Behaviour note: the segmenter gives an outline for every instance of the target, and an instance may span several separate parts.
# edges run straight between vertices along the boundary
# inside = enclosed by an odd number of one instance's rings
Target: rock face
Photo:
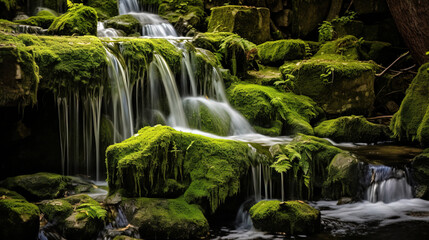
[[[390,127],[393,132],[395,137],[401,140],[415,141],[424,146],[429,146],[429,72],[429,62],[420,67],[418,74],[413,80],[401,105],[399,110],[392,119]]]
[[[94,8],[85,6],[78,6],[70,9],[64,14],[56,19],[49,28],[48,31],[53,34],[60,35],[97,35],[97,23],[98,19],[96,10]]]
[[[188,203],[198,203],[207,213],[214,212],[217,208],[227,197],[237,194],[240,188],[240,178],[246,173],[250,163],[248,155],[250,149],[247,144],[239,142],[207,138],[207,137],[177,131],[171,128],[158,125],[154,127],[147,127],[140,130],[137,135],[117,144],[110,146],[106,153],[107,158],[108,180],[110,193],[120,190],[126,197],[160,197],[173,198],[183,195]]]
[[[269,9],[243,6],[236,6],[233,5],[229,6],[225,6],[212,8],[212,12],[209,20],[208,31],[211,32],[233,32],[248,40],[258,44],[262,43],[270,39],[270,14]]]
[[[254,205],[249,211],[254,227],[262,231],[275,232],[283,232],[287,234],[311,234],[319,231],[321,222],[320,216],[320,212],[302,201],[293,201],[281,202],[277,200],[263,200]]]
[[[121,203],[125,213],[131,224],[139,228],[140,236],[145,239],[199,239],[208,235],[209,229],[208,221],[207,220],[198,206],[188,204],[183,198],[175,199],[138,198],[136,199],[128,199]]]
[[[306,54],[306,45],[304,41],[300,40],[280,40],[276,41],[269,41],[257,46],[259,56],[262,64],[267,65],[271,65],[278,66],[283,65],[285,61],[298,60],[303,59]]]
[[[369,143],[375,143],[379,141],[384,141],[389,140],[388,127],[383,125],[375,124],[369,122],[362,116],[350,116],[348,117],[342,117],[335,119],[325,121],[320,124],[314,128],[315,134],[316,136],[324,138],[329,138],[335,141],[340,142],[351,142],[358,143],[362,142]]]
[[[0,239],[9,239],[13,240],[26,239],[37,239],[39,228],[39,216],[40,212],[37,206],[33,204],[28,202],[20,195],[15,192],[2,188],[0,188],[0,196],[2,196],[0,199],[0,222],[1,226],[0,231]]]
[[[127,14],[123,15],[121,15],[110,18],[104,22],[104,23],[107,28],[113,28],[115,29],[124,31],[127,35],[131,35],[136,34],[140,35],[141,27],[140,22],[135,18],[131,15]]]
[[[263,134],[274,135],[303,133],[312,135],[314,133],[310,121],[318,118],[321,111],[311,99],[307,97],[293,94],[294,93],[282,93],[271,87],[252,84],[233,84],[227,91],[231,105],[243,115],[255,128],[255,130]]]
[[[324,198],[335,199],[339,199],[343,197],[349,197],[354,198],[358,197],[359,191],[362,189],[359,189],[359,160],[352,154],[348,152],[344,152],[336,155],[330,164],[328,168],[328,175],[327,179],[323,184],[323,188],[322,195]]]
[[[318,24],[319,24],[325,20],[328,14],[331,5],[331,1],[325,0],[296,0],[292,2],[292,13],[291,20],[292,34],[299,38],[306,36],[317,28]]]
[[[429,149],[426,149],[424,152],[413,159],[412,164],[413,169],[412,173],[412,177],[413,179],[416,183],[416,197],[420,198],[429,199]]]

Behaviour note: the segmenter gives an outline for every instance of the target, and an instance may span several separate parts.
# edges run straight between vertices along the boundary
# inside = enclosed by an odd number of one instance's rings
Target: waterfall
[[[366,191],[366,200],[372,202],[376,202],[381,201],[387,203],[394,202],[403,199],[409,199],[413,198],[412,187],[410,186],[406,171],[386,166],[371,166],[369,171],[367,172],[366,181],[370,183]]]
[[[127,14],[130,12],[139,12],[140,10],[139,5],[137,1],[138,0],[118,0],[118,6],[119,14],[122,15]]]

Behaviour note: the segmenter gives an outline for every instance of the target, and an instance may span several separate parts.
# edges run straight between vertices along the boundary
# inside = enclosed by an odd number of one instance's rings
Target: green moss
[[[0,30],[7,33],[13,33],[15,30],[17,26],[17,24],[13,22],[12,22],[4,19],[0,19]]]
[[[108,28],[112,28],[124,31],[127,35],[130,35],[138,33],[140,35],[141,31],[141,27],[140,23],[136,18],[131,15],[127,14],[123,15],[121,15],[110,18],[104,22],[105,26]]]
[[[192,42],[195,46],[206,49],[212,52],[217,52],[220,48],[220,46],[225,38],[233,35],[237,36],[239,36],[229,32],[216,32],[214,33],[209,32],[205,33],[200,33],[196,36],[194,38]]]
[[[271,124],[269,124],[273,127],[267,127],[269,128],[258,126],[253,126],[256,132],[257,132],[264,135],[271,136],[279,136],[282,134],[283,122],[278,120],[271,122]]]
[[[181,22],[186,22],[187,31],[195,27],[200,29],[204,29],[204,21],[206,15],[204,9],[204,4],[202,0],[155,0],[155,2],[159,2],[158,14],[165,18],[174,25]],[[151,2],[145,1],[146,4],[151,4]]]
[[[284,232],[289,235],[298,234],[311,234],[319,231],[320,225],[320,212],[309,205],[301,201],[293,201],[281,202],[277,200],[263,200],[254,205],[249,211],[254,227],[262,231],[275,232]]]
[[[418,74],[414,79],[407,91],[406,97],[404,99],[399,110],[392,119],[390,127],[394,134],[394,136],[400,140],[406,140],[419,143],[424,146],[428,146],[429,142],[429,103],[428,99],[429,95],[429,62],[420,67]]]
[[[297,63],[286,63],[280,69],[283,79],[289,81],[295,93],[308,96],[320,104],[323,109],[329,114],[344,114],[348,113],[355,114],[368,114],[373,106],[375,97],[374,90],[375,73],[377,66],[370,62],[350,61],[337,54],[323,55],[324,58],[320,58],[316,57],[309,60],[305,60]],[[323,59],[328,56],[330,56],[330,59]]]
[[[363,142],[368,143],[376,143],[380,141],[385,141],[389,139],[388,129],[386,126],[372,123],[368,122],[363,116],[347,116],[325,121],[320,124],[316,127],[314,129],[316,136],[324,138],[329,138],[335,141],[340,142],[352,142],[359,143]]]
[[[214,212],[221,203],[228,197],[238,193],[240,186],[240,178],[247,170],[250,164],[247,155],[249,148],[246,144],[239,142],[215,139],[176,131],[169,127],[158,126],[142,128],[136,136],[108,148],[106,154],[107,158],[108,180],[110,193],[121,190],[125,196],[165,196],[168,179],[173,179],[187,187],[184,195],[187,202],[199,204],[209,211]],[[177,191],[174,195],[178,196],[183,193]]]
[[[310,124],[311,120],[316,119],[321,111],[310,98],[304,96],[296,95],[292,93],[286,93],[280,92],[271,87],[255,85],[253,84],[233,84],[227,91],[231,105],[241,113],[251,124],[266,128],[275,127],[270,123],[277,121],[281,121],[283,124],[283,133],[288,134],[300,133],[313,134],[313,130]]]
[[[262,64],[280,66],[286,61],[301,59],[305,58],[306,52],[306,45],[304,41],[300,40],[279,40],[277,41],[269,41],[257,46],[259,56]]]
[[[18,192],[30,200],[38,200],[56,198],[62,196],[66,190],[69,179],[61,175],[50,173],[38,173],[30,175],[23,175],[15,177],[8,178],[1,182],[0,185],[4,187]]]
[[[0,197],[3,199],[21,199],[25,200],[25,198],[21,195],[14,191],[9,190],[4,188],[0,188]]]
[[[49,16],[53,17],[57,17],[57,13],[55,11],[47,9],[40,11],[37,13],[37,16],[42,16],[49,17]]]
[[[8,195],[0,199],[0,216],[2,216],[0,219],[0,223],[2,227],[0,229],[0,239],[36,239],[39,229],[39,216],[40,212],[37,206],[33,204],[28,202],[24,199],[20,198],[17,194],[8,192]]]
[[[200,209],[198,205],[188,204],[183,198],[173,199],[139,198],[124,200],[122,204],[125,213],[129,219],[131,224],[138,227],[141,237],[145,238],[180,239],[195,239],[206,236],[209,230],[208,222]],[[132,209],[138,209],[136,211]]]
[[[70,9],[64,14],[56,19],[49,28],[48,31],[53,34],[60,35],[97,35],[97,24],[98,18],[96,10],[94,8],[81,5]]]
[[[118,15],[118,9],[117,0],[88,0],[87,5],[94,8],[97,12],[98,17],[101,21],[102,20]]]
[[[349,197],[354,198],[358,197],[359,191],[359,160],[353,155],[348,152],[344,152],[336,155],[332,161],[329,165],[328,170],[328,176],[326,180],[323,184],[322,195],[324,198],[335,199],[333,200],[339,199],[343,197]]]
[[[42,201],[39,206],[40,209],[46,219],[50,222],[61,222],[63,223],[67,217],[71,215],[73,211],[73,207],[70,203],[63,199],[56,199],[54,200]]]
[[[353,36],[345,36],[345,37],[338,39],[337,40],[328,42],[322,45],[320,49],[315,55],[316,58],[326,58],[326,55],[330,55],[335,54],[340,55],[344,57],[344,59],[351,60],[360,60],[359,49],[362,42],[362,41]]]
[[[42,15],[44,16],[33,16],[27,19],[23,20],[19,20],[15,21],[17,23],[26,25],[37,26],[45,29],[49,28],[55,19],[57,17],[53,16],[48,16]]]
[[[6,9],[9,11],[16,6],[16,0],[0,0],[0,3],[3,3]]]
[[[416,189],[422,188],[425,190],[424,192],[419,194],[418,190],[417,192],[416,190],[416,197],[420,197],[425,199],[429,199],[429,189],[428,191],[429,183],[429,149],[426,149],[423,153],[415,157],[412,162],[412,166],[413,170],[412,173],[412,177],[416,184]]]
[[[284,145],[274,145],[270,150],[276,160],[272,166],[278,173],[288,173],[286,175],[293,184],[295,184],[295,194],[301,198],[305,197],[304,192],[307,192],[307,199],[316,199],[321,196],[318,196],[313,193],[320,193],[323,181],[324,181],[327,175],[326,170],[331,161],[337,154],[342,152],[342,150],[334,146],[326,140],[315,137],[299,134],[290,144]]]

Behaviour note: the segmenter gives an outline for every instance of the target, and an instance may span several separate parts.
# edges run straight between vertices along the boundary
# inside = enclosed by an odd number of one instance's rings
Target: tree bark
[[[429,51],[429,0],[386,0],[392,15],[401,34],[414,59],[415,59],[418,64],[422,64],[429,61],[429,56],[425,55],[427,51]]]

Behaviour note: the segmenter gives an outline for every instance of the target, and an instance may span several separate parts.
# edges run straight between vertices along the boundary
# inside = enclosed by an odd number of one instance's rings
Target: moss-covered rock
[[[140,235],[142,238],[155,239],[199,239],[208,235],[209,228],[208,221],[204,216],[198,205],[188,204],[183,198],[173,199],[139,198],[135,199],[126,199],[121,204],[128,219],[131,224],[139,228]]]
[[[97,35],[97,24],[98,18],[97,13],[95,9],[87,6],[80,5],[69,9],[66,13],[56,19],[49,28],[48,31],[53,34],[60,35]]]
[[[65,219],[72,214],[73,210],[73,206],[67,201],[63,199],[55,199],[53,200],[48,200],[42,201],[39,205],[39,207],[44,216],[49,222],[60,223],[64,223]]]
[[[309,122],[318,118],[321,111],[311,99],[307,97],[293,94],[280,92],[271,87],[252,84],[233,84],[227,91],[231,105],[241,113],[244,117],[248,119],[251,124],[261,127],[255,130],[262,130],[261,133],[266,133],[262,128],[268,129],[278,125],[277,121],[281,121],[280,130],[274,132],[280,132],[284,134],[293,134],[298,133],[313,134],[313,129]]]
[[[220,61],[225,68],[229,69],[234,76],[241,75],[241,76],[245,75],[247,70],[251,69],[252,67],[256,65],[255,60],[255,56],[257,52],[255,44],[242,38],[236,34],[222,32],[216,33],[201,33],[194,37],[193,42],[194,46],[206,49],[214,53],[216,53]]]
[[[329,165],[328,170],[328,175],[326,180],[323,184],[322,194],[323,198],[334,199],[339,199],[343,197],[351,197],[352,199],[356,199],[361,190],[359,180],[359,167],[360,169],[359,161],[354,155],[348,152],[344,152],[337,154]]]
[[[423,153],[415,157],[412,162],[412,177],[416,184],[416,197],[427,199],[429,199],[429,149],[426,149]]]
[[[338,142],[371,143],[376,143],[380,141],[385,141],[389,139],[389,134],[388,127],[383,125],[377,124],[372,123],[368,121],[362,116],[348,116],[335,119],[328,120],[321,123],[314,128],[315,135],[319,137],[325,138],[329,138],[333,140]]]
[[[324,109],[326,113],[331,115],[348,114],[368,114],[373,107],[375,98],[374,87],[376,65],[369,62],[365,62],[346,60],[342,57],[333,53],[330,59],[314,58],[296,63],[291,62],[284,64],[281,68],[282,75],[285,80],[292,82],[293,91],[297,94],[305,95],[310,97],[318,103]]]
[[[275,160],[271,167],[276,171],[285,175],[289,182],[294,186],[293,191],[295,192],[290,192],[291,196],[298,196],[299,198],[318,199],[320,195],[323,186],[322,185],[328,175],[326,171],[333,158],[339,153],[343,152],[342,150],[334,146],[328,140],[300,134],[294,138],[290,144],[280,145],[282,144],[274,145],[269,149]]]
[[[0,229],[0,239],[17,239],[15,240],[23,239],[36,239],[38,235],[39,229],[39,216],[40,212],[37,206],[33,204],[26,201],[22,196],[15,192],[6,189],[0,188],[0,223],[2,227]]]
[[[226,6],[211,8],[211,15],[209,19],[208,30],[210,32],[232,32],[237,34],[246,39],[258,44],[262,43],[270,39],[270,13],[268,8],[259,8],[244,6],[228,5]]]
[[[420,67],[418,74],[412,82],[403,101],[399,110],[392,119],[390,127],[394,134],[394,136],[400,140],[405,140],[418,142],[424,146],[429,146],[429,72],[429,62]]]
[[[140,23],[136,18],[131,15],[127,14],[123,15],[116,16],[108,19],[104,22],[106,28],[112,28],[124,31],[127,35],[132,35],[139,34],[140,36],[141,31],[141,27]]]
[[[18,20],[14,22],[25,25],[37,26],[46,29],[48,29],[54,21],[56,17],[51,15],[40,15],[36,16],[33,16],[27,19],[23,20]]]
[[[102,20],[118,15],[118,9],[117,0],[88,0],[87,5],[88,6],[93,7],[96,11],[99,19]]]
[[[27,198],[27,199],[37,201],[37,200],[57,198],[63,196],[67,188],[69,180],[68,178],[58,174],[48,173],[37,173],[30,175],[23,175],[15,177],[8,178],[1,182],[0,185],[4,187],[18,192]]]
[[[167,19],[170,23],[174,25],[177,30],[182,34],[185,35],[192,30],[197,29],[201,31],[205,31],[206,27],[205,19],[206,15],[203,4],[203,0],[155,0],[155,2],[160,2],[158,10],[158,14]]]
[[[185,200],[189,203],[196,203],[202,206],[205,210],[214,212],[220,204],[224,202],[226,197],[236,195],[240,188],[240,179],[246,172],[250,164],[248,156],[249,147],[245,143],[218,139],[213,139],[202,136],[176,131],[170,127],[156,126],[143,128],[134,136],[120,143],[110,146],[106,153],[106,161],[108,172],[108,180],[110,193],[120,190],[125,196],[134,197],[145,196],[176,197],[184,194]],[[182,185],[185,187],[175,188]]]
[[[262,231],[275,232],[283,232],[289,235],[298,234],[311,234],[319,231],[321,223],[320,212],[309,205],[301,201],[289,201],[283,202],[276,200],[263,200],[254,205],[249,211],[254,227]]]
[[[361,41],[354,36],[349,35],[342,38],[337,39],[333,41],[330,41],[322,45],[318,52],[313,56],[316,58],[330,58],[330,55],[335,55],[332,57],[337,58],[336,55],[341,55],[344,59],[351,60],[360,60],[360,55],[359,50]]]
[[[278,66],[283,65],[285,61],[296,60],[303,59],[306,55],[306,45],[304,41],[300,40],[280,40],[276,41],[269,41],[257,46],[259,56],[262,64],[267,65],[271,65]]]

